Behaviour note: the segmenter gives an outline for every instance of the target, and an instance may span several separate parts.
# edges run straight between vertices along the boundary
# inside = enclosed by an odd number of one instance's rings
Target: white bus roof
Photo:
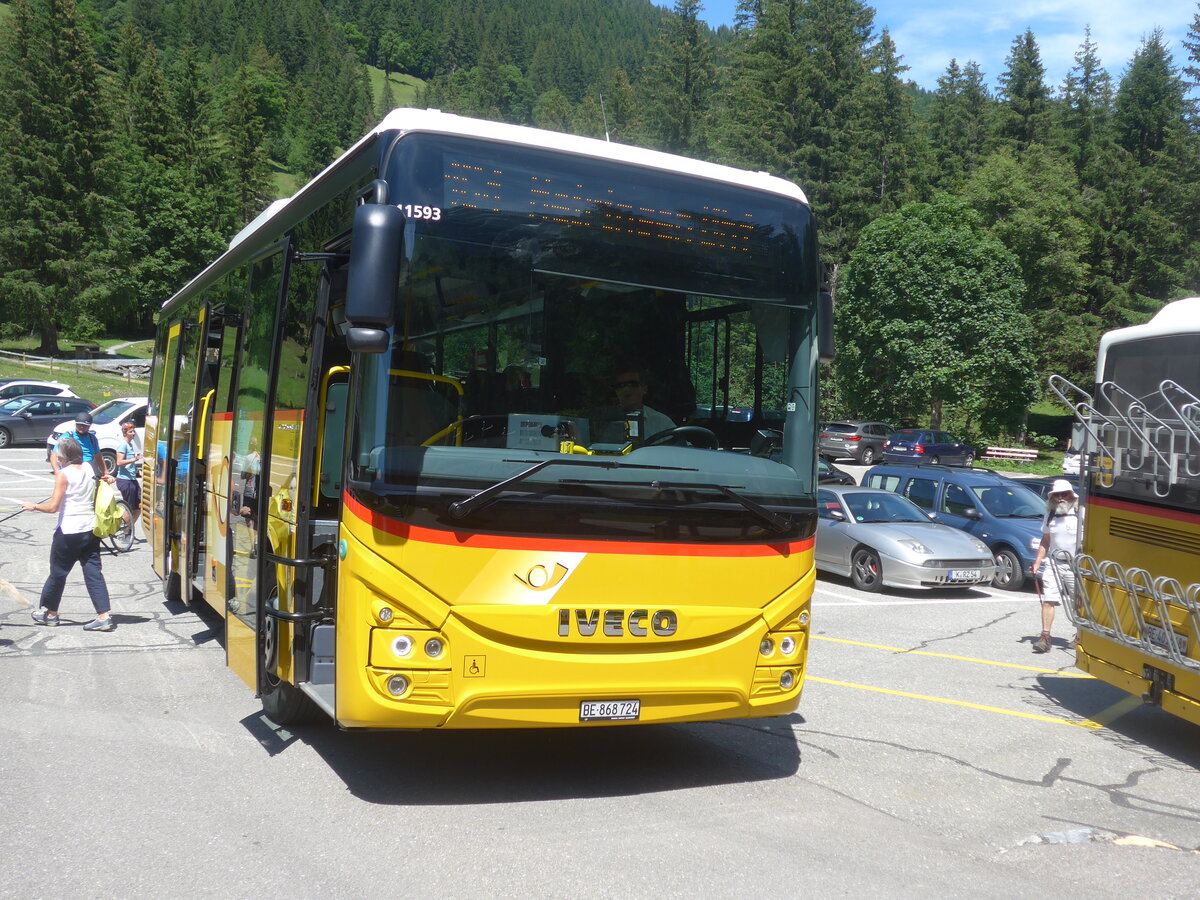
[[[465,117],[432,109],[398,108],[392,111],[372,130],[327,167],[293,197],[275,201],[232,239],[229,245],[231,250],[287,207],[291,201],[319,183],[326,172],[337,168],[343,159],[356,153],[360,145],[385,132],[425,132],[471,137],[616,161],[666,171],[686,174],[770,193],[807,204],[808,200],[802,189],[793,183],[764,172],[754,172],[618,143],[539,129]]]
[[[1122,344],[1132,341],[1183,333],[1200,333],[1200,297],[1190,297],[1169,303],[1162,307],[1151,320],[1143,324],[1110,331],[1101,337],[1098,361],[1098,372],[1103,372],[1108,350],[1113,344]]]
[[[673,172],[677,172],[768,192],[807,203],[806,195],[796,184],[763,172],[753,172],[619,143],[539,129],[465,117],[430,109],[398,108],[389,113],[373,131],[424,131],[467,136],[612,160]]]

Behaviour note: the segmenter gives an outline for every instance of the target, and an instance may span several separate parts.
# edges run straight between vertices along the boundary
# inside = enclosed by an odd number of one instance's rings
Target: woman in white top
[[[83,466],[83,454],[79,443],[65,437],[54,449],[59,461],[52,498],[43,503],[24,503],[22,508],[58,514],[58,525],[53,534],[50,557],[50,574],[43,587],[39,607],[31,616],[38,625],[55,626],[59,624],[58,610],[67,576],[76,563],[80,565],[89,595],[97,616],[83,627],[89,631],[111,631],[116,627],[110,616],[110,598],[101,570],[100,539],[93,534],[95,523],[95,476],[91,466]]]

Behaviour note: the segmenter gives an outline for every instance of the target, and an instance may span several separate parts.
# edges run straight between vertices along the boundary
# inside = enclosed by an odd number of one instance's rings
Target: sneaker
[[[59,617],[56,615],[49,615],[49,611],[44,608],[40,608],[31,612],[32,619],[36,624],[46,626],[53,627],[59,625]]]
[[[1051,648],[1051,640],[1049,632],[1043,632],[1036,641],[1032,645],[1033,652],[1038,653],[1047,653]]]
[[[115,629],[115,622],[110,618],[102,620],[97,618],[87,623],[83,626],[84,630],[89,631],[111,631]]]

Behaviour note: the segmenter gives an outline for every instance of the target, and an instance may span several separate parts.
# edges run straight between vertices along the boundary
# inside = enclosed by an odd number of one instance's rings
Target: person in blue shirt
[[[111,479],[105,460],[101,454],[97,438],[90,431],[93,421],[91,415],[85,412],[81,412],[75,416],[75,430],[64,433],[55,446],[54,451],[51,455],[51,464],[53,471],[57,474],[59,467],[59,445],[68,438],[78,443],[83,454],[83,464],[93,469],[97,477],[103,477]]]
[[[143,461],[143,450],[141,440],[138,436],[133,422],[127,421],[121,424],[122,441],[117,450],[117,464],[116,485],[124,501],[136,521],[140,509],[141,497],[141,465]]]

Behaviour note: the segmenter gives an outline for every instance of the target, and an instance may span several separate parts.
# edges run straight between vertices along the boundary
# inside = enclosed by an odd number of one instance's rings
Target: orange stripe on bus
[[[1089,504],[1142,515],[1154,518],[1163,518],[1200,526],[1200,514],[1162,507],[1151,501],[1140,503],[1121,500],[1101,495],[1092,494],[1088,499]]]
[[[395,520],[374,512],[355,500],[349,493],[343,493],[343,501],[346,509],[374,529],[406,539],[427,543],[497,550],[536,550],[604,554],[706,557],[739,557],[788,556],[813,550],[814,537],[793,541],[735,545],[668,542],[608,541],[576,539],[553,539],[530,537],[513,537],[464,531],[429,529]]]

